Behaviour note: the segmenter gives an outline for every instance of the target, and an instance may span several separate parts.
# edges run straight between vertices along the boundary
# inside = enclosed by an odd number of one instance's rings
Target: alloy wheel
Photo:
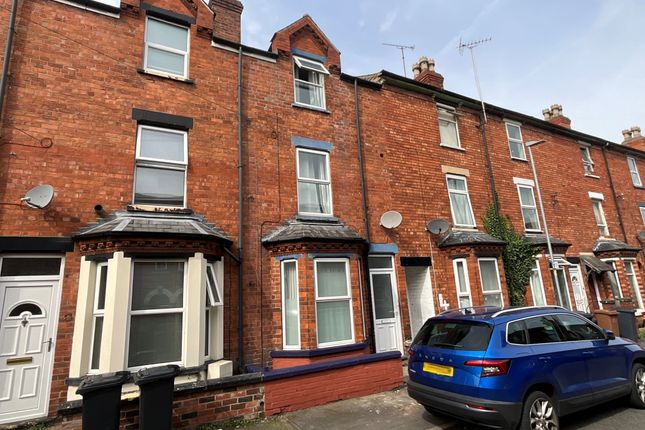
[[[637,370],[634,382],[636,389],[637,394],[641,402],[645,404],[645,370],[642,367]]]
[[[555,416],[555,411],[553,406],[549,400],[544,398],[538,398],[532,404],[529,412],[530,428],[536,430],[555,430],[558,428]],[[645,371],[641,376],[645,379]],[[645,385],[643,392],[645,396]]]

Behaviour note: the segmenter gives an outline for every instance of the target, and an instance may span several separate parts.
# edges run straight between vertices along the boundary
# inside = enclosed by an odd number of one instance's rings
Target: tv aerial
[[[426,227],[429,232],[435,234],[440,234],[445,232],[448,231],[448,230],[450,226],[449,222],[443,219],[435,219],[437,220],[430,221],[427,225]]]
[[[393,47],[400,50],[401,52],[402,61],[403,67],[404,77],[407,77],[405,59],[405,55],[404,51],[407,49],[412,50],[414,50],[415,46],[413,45],[409,46],[405,45],[386,43],[382,43],[383,45]]]
[[[402,216],[399,212],[395,211],[388,211],[383,213],[380,219],[380,225],[388,229],[396,228],[401,224],[402,220]]]
[[[462,42],[461,37],[459,43],[458,48],[460,55],[464,55],[463,54],[464,49],[469,49],[472,63],[476,86],[481,104],[484,119],[484,123],[487,123],[487,118],[479,78],[475,60],[474,49],[479,46],[492,40],[492,37],[488,37],[488,38],[470,42]]]
[[[39,209],[44,209],[50,204],[53,199],[54,195],[54,188],[50,185],[46,184],[37,186],[28,191],[25,195],[26,196],[20,199],[28,206],[32,208]]]

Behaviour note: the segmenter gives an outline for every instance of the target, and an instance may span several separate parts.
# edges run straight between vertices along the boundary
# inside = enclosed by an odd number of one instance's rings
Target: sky
[[[457,47],[460,40],[467,42],[493,38],[474,50],[484,100],[489,103],[540,118],[543,109],[557,103],[563,105],[563,113],[572,120],[572,128],[614,142],[622,141],[621,130],[635,126],[645,127],[645,0],[394,0],[242,0],[244,7],[242,18],[242,43],[266,50],[274,33],[306,14],[310,15],[341,53],[341,70],[351,75],[374,73],[383,69],[403,75],[401,51],[382,43],[414,46],[414,50],[405,50],[407,75],[411,77],[411,67],[422,55],[435,59],[437,72],[443,74],[445,89],[478,99],[470,56],[467,50],[461,56]]]

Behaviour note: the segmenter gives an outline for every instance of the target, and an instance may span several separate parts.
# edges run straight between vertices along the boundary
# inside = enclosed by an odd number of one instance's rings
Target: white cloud
[[[379,28],[379,32],[383,33],[384,32],[388,32],[386,31],[390,30],[396,19],[398,15],[398,9],[396,9],[388,12],[385,17],[384,21],[380,24]]]

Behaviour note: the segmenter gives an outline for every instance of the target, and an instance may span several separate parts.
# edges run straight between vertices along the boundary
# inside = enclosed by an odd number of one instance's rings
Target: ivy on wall
[[[510,302],[512,306],[522,306],[526,304],[526,288],[529,283],[532,270],[537,249],[527,242],[523,240],[521,235],[515,230],[508,216],[501,215],[496,208],[494,203],[490,203],[487,209],[486,213],[482,219],[485,228],[490,235],[498,239],[504,240],[507,244],[503,253],[503,261]]]

